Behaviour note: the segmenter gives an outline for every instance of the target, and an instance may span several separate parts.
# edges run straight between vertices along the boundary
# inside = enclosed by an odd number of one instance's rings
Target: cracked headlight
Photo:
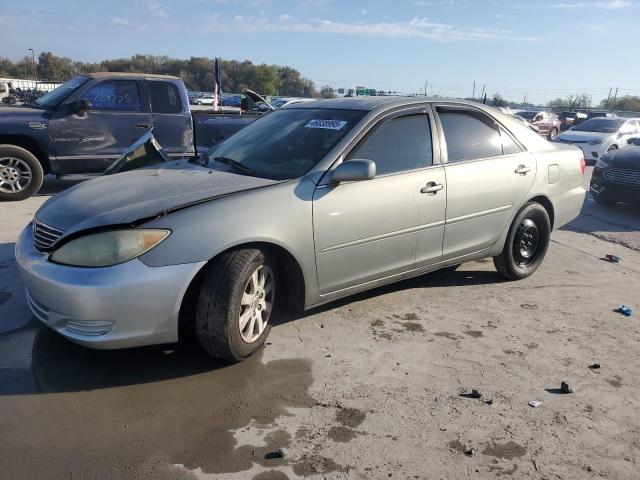
[[[104,267],[119,264],[140,256],[153,248],[165,239],[172,232],[168,230],[150,229],[131,229],[127,230],[116,230],[86,235],[70,241],[60,247],[51,255],[50,260],[57,263],[73,266],[86,267]]]

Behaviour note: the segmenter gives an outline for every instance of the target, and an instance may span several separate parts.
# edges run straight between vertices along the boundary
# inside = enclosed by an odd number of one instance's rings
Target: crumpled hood
[[[634,146],[615,150],[606,154],[606,158],[612,167],[636,170],[640,170],[640,147]]]
[[[63,231],[65,236],[78,231],[109,225],[128,224],[166,212],[186,205],[211,199],[224,195],[271,185],[280,181],[247,176],[215,170],[192,164],[183,159],[154,168],[145,168],[89,180],[66,190],[46,201],[36,213],[36,219],[49,226]]]
[[[603,133],[583,131],[579,131],[567,130],[567,131],[560,133],[557,138],[565,141],[569,141],[584,142],[605,139],[615,134],[613,133]]]

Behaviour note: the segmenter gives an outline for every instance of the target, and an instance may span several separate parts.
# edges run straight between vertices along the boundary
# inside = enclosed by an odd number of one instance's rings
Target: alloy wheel
[[[29,186],[32,180],[32,170],[26,162],[18,158],[12,157],[2,157],[0,160],[0,192],[9,193],[17,193],[22,191]]]
[[[239,328],[242,340],[247,343],[252,343],[259,338],[267,326],[272,309],[275,291],[275,281],[273,273],[269,266],[265,265],[261,265],[254,270],[245,287],[240,304],[240,311],[238,320]]]

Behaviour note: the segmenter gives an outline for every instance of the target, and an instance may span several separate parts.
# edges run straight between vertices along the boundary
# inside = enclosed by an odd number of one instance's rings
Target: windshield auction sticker
[[[337,120],[313,119],[308,122],[305,126],[305,128],[325,129],[334,130],[341,130],[347,123],[347,121]]]

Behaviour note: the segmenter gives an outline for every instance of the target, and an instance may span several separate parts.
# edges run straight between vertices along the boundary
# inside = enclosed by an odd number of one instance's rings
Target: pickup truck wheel
[[[214,356],[232,362],[239,362],[249,357],[263,345],[271,329],[269,322],[274,304],[276,289],[275,265],[266,253],[258,249],[239,249],[224,254],[215,260],[205,275],[199,296],[196,315],[196,330],[199,341],[205,351]]]
[[[499,274],[508,279],[513,280],[523,279],[531,275],[541,264],[548,248],[550,238],[551,226],[547,211],[540,204],[533,202],[528,202],[517,214],[509,230],[502,253],[493,259],[496,268]]]
[[[0,201],[19,201],[30,197],[38,191],[43,183],[44,173],[42,166],[36,157],[29,151],[21,147],[6,144],[0,146]]]

